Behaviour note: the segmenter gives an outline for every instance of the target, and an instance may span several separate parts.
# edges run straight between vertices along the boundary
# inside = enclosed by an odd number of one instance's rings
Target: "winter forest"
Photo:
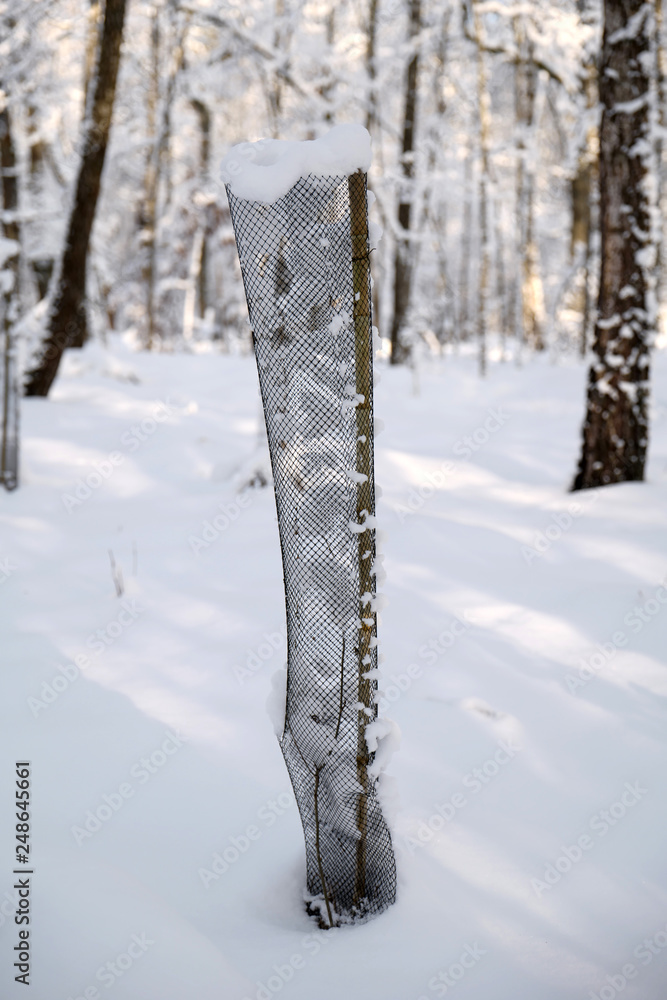
[[[0,797],[0,996],[44,1000],[358,1000],[615,1000],[662,1000],[667,982],[667,795],[667,32],[658,0],[0,0]]]

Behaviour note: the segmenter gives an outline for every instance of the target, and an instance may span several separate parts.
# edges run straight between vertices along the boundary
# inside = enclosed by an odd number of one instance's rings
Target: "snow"
[[[317,140],[294,141],[270,139],[241,143],[233,146],[221,163],[221,176],[237,197],[266,204],[272,204],[287,193],[300,178],[310,175],[321,176],[348,176],[358,170],[367,172],[371,163],[371,141],[369,133],[362,125],[344,124],[333,127],[323,136]]]
[[[23,401],[22,484],[14,494],[0,493],[0,597],[3,610],[0,797],[11,803],[14,759],[33,761],[33,1000],[253,1000],[432,999],[449,993],[462,1000],[583,1000],[608,995],[623,975],[622,1000],[654,1000],[663,995],[667,964],[667,864],[664,853],[667,698],[665,651],[667,540],[667,356],[654,353],[649,481],[568,494],[578,454],[587,371],[577,364],[492,365],[484,384],[467,353],[420,368],[418,396],[408,369],[384,367],[375,405],[387,428],[375,441],[389,606],[379,623],[382,702],[402,733],[401,747],[380,779],[384,807],[391,809],[400,883],[397,905],[366,925],[320,933],[303,910],[304,850],[297,809],[265,704],[285,657],[284,600],[275,506],[270,488],[236,492],[237,477],[257,448],[259,406],[254,359],[217,354],[136,354],[115,339],[67,355],[50,397]],[[0,826],[0,945],[3,1000],[24,996],[9,973],[16,936],[10,821]],[[116,597],[108,551],[122,573],[125,594]],[[494,433],[483,433],[490,410],[508,416]],[[208,547],[193,551],[188,538],[205,534]],[[393,728],[379,741],[384,753],[396,742]],[[68,509],[64,496],[84,497]]]

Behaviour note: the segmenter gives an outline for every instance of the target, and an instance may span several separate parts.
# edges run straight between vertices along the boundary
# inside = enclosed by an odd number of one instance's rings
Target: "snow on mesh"
[[[294,141],[263,139],[253,143],[245,142],[234,146],[222,161],[221,170],[223,180],[236,197],[265,204],[273,204],[288,193],[298,180],[310,175],[319,177],[348,176],[358,170],[367,172],[371,161],[371,142],[369,133],[362,125],[344,124],[335,127],[318,140]]]

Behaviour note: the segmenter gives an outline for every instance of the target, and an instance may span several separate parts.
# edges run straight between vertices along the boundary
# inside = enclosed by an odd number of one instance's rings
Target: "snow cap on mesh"
[[[256,142],[245,142],[233,146],[223,160],[221,166],[222,179],[237,197],[266,204],[272,204],[287,193],[301,177],[310,175],[323,176],[348,176],[358,170],[368,171],[371,161],[371,137],[362,125],[344,124],[335,127],[317,140],[294,141],[263,139]]]

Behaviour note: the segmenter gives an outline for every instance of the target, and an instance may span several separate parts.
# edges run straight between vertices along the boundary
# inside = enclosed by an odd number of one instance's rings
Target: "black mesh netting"
[[[378,801],[374,757],[367,747],[365,729],[377,716],[377,681],[371,319],[366,177],[360,172],[348,178],[307,176],[271,206],[238,198],[227,188],[252,330],[273,472],[284,570],[288,640],[288,668],[285,724],[280,743],[295,792],[305,835],[309,908],[325,927],[381,912],[395,900],[396,876],[391,838]]]

